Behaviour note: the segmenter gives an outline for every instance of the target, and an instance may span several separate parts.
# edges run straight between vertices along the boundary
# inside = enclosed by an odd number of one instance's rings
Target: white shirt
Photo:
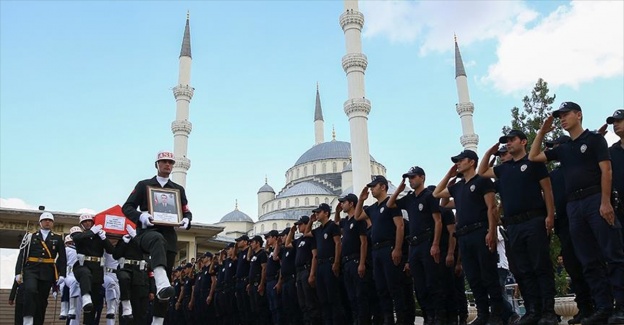
[[[156,176],[156,178],[158,182],[161,186],[161,187],[165,187],[164,186],[169,180],[169,178],[165,178],[158,176]]]
[[[503,237],[501,233],[501,226],[498,226],[497,229],[498,238],[497,243],[497,252],[499,256],[499,262],[497,263],[497,267],[509,270],[508,261],[506,255],[505,242]]]
[[[50,230],[42,229],[40,229],[40,231],[42,235],[42,237],[44,241],[46,240],[48,235],[50,232]]]

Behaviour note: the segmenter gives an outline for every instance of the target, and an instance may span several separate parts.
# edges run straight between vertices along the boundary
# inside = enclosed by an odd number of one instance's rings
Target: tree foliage
[[[541,78],[539,78],[536,83],[530,94],[523,98],[523,108],[513,107],[511,110],[512,121],[511,119],[511,126],[505,126],[502,128],[503,134],[507,134],[510,130],[514,129],[523,131],[527,135],[528,141],[527,151],[529,150],[537,133],[544,121],[552,113],[552,105],[555,101],[557,95],[550,96],[549,93],[548,83]],[[556,139],[564,133],[557,119],[554,123],[555,129],[546,135],[545,141],[550,141]]]

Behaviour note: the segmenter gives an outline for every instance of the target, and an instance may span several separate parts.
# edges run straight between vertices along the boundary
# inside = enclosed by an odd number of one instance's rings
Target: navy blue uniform
[[[321,323],[321,313],[318,299],[316,289],[310,286],[308,280],[310,273],[312,261],[312,251],[316,249],[316,243],[314,238],[302,236],[292,243],[296,250],[295,264],[296,268],[296,285],[299,304],[303,313],[303,319],[305,324],[311,324],[316,325]]]
[[[614,227],[607,224],[600,214],[601,194],[601,171],[598,163],[610,160],[606,140],[601,135],[585,130],[580,136],[573,140],[545,152],[546,158],[550,161],[556,160],[561,162],[561,169],[564,175],[567,201],[567,212],[570,225],[570,233],[574,238],[574,248],[583,266],[583,273],[591,289],[592,295],[596,308],[603,310],[612,310],[614,297],[618,306],[624,306],[624,254],[622,243],[621,222],[616,218]]]
[[[193,324],[195,320],[194,319],[194,313],[189,309],[189,305],[191,301],[192,290],[194,286],[195,280],[192,276],[188,276],[184,278],[182,283],[183,289],[183,293],[182,302],[180,307],[182,311],[184,318],[186,324]]]
[[[300,306],[299,307],[296,285],[296,267],[295,265],[296,251],[295,247],[288,247],[282,246],[280,249],[280,258],[281,266],[280,270],[282,282],[282,302],[284,321],[285,325],[294,325],[303,323]]]
[[[489,307],[492,306],[492,314],[499,316],[502,310],[502,289],[498,281],[497,265],[498,255],[496,251],[490,252],[484,242],[488,231],[488,208],[484,198],[486,194],[494,192],[494,183],[489,179],[476,175],[467,182],[465,178],[448,188],[451,195],[454,199],[457,213],[456,218],[457,223],[456,234],[458,238],[459,250],[464,271],[475,299],[478,315],[487,319],[489,315]]]
[[[395,265],[390,257],[395,244],[396,236],[396,227],[394,223],[394,218],[399,218],[403,219],[401,211],[395,208],[388,208],[386,204],[389,198],[387,198],[380,203],[376,202],[364,210],[371,221],[372,225],[371,231],[372,251],[372,256],[374,275],[374,279],[379,298],[380,305],[385,317],[393,314],[393,304],[398,317],[403,321],[406,316],[406,306],[401,285],[403,277],[403,264]]]
[[[209,266],[203,266],[201,270],[196,274],[195,303],[196,319],[201,320],[206,320],[211,322],[215,320],[214,308],[214,304],[211,302],[209,306],[206,301],[210,293],[212,282],[212,274],[210,273]]]
[[[367,281],[370,281],[371,272],[368,268],[364,277],[360,277],[358,273],[358,267],[362,264],[366,269],[366,261],[361,259],[361,248],[362,240],[367,240],[366,233],[366,221],[358,221],[352,216],[340,220],[340,227],[342,230],[342,248],[341,252],[343,279],[351,309],[353,315],[353,319],[359,319],[360,323],[365,323],[365,320],[370,320],[370,308],[368,292],[368,285]]]
[[[261,283],[262,269],[263,265],[266,266],[267,260],[267,255],[263,248],[256,252],[252,252],[249,271],[249,289],[251,312],[253,323],[259,325],[265,325],[269,324],[270,318],[266,294],[266,286],[264,287],[265,291],[262,295],[258,292],[258,288],[266,283]]]
[[[220,314],[220,318],[223,325],[232,325],[237,324],[236,317],[237,311],[235,307],[236,303],[235,292],[235,281],[234,277],[237,269],[238,260],[234,260],[230,258],[226,258],[223,262],[223,267],[221,273],[223,273],[222,284],[223,282],[216,305]]]
[[[325,224],[320,226],[311,232],[316,241],[317,255],[317,261],[316,284],[317,294],[321,305],[324,324],[342,324],[344,321],[344,311],[340,299],[339,290],[339,278],[335,276],[332,270],[332,265],[335,261],[335,243],[334,238],[340,236],[340,227],[333,222],[328,220]]]
[[[435,262],[430,253],[434,236],[435,226],[433,215],[435,213],[440,213],[439,200],[433,197],[432,192],[428,189],[424,189],[417,195],[412,190],[402,198],[396,201],[397,208],[407,211],[409,218],[409,234],[408,238],[409,246],[409,261],[410,271],[414,281],[414,290],[419,303],[427,318],[432,317],[441,312],[442,306],[442,288],[439,281],[442,270],[441,264]]]
[[[281,297],[281,293],[278,293],[276,287],[279,279],[280,269],[280,261],[278,256],[274,254],[273,248],[271,248],[268,256],[266,270],[266,290],[272,322],[274,324],[282,325],[283,318]]]
[[[512,159],[492,169],[498,179],[504,213],[503,222],[505,223],[509,239],[509,244],[506,252],[514,262],[514,275],[520,287],[528,313],[539,314],[543,311],[554,315],[554,300],[555,292],[554,275],[550,258],[549,237],[545,226],[546,206],[542,193],[540,182],[549,178],[548,171],[544,163],[530,162],[526,156],[516,161]]]
[[[621,207],[616,212],[621,224],[624,224],[624,149],[622,146],[622,141],[620,140],[612,145],[609,149],[612,165],[612,186],[618,193]],[[624,227],[622,227],[623,235],[624,239]]]
[[[235,291],[237,308],[241,325],[250,325],[251,322],[249,294],[247,292],[246,287],[249,282],[248,280],[249,270],[249,262],[247,259],[247,253],[249,251],[245,249],[238,252],[237,257],[238,262],[235,276],[236,278],[236,286]]]

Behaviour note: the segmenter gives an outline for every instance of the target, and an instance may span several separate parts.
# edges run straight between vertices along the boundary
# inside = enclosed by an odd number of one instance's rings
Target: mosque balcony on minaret
[[[342,61],[342,65],[343,69],[347,74],[354,71],[358,71],[364,73],[366,69],[368,63],[366,55],[359,53],[350,53],[343,56]]]
[[[371,109],[371,104],[369,100],[365,98],[353,98],[345,101],[344,105],[344,110],[346,114],[349,118],[358,116],[367,117]]]
[[[176,120],[172,122],[171,127],[173,134],[179,134],[181,133],[185,135],[189,135],[191,133],[192,129],[192,124],[190,121],[186,120]]]
[[[479,140],[479,138],[477,134],[468,134],[466,135],[462,135],[460,138],[460,142],[463,147],[467,148],[472,146],[472,147],[476,148],[478,144]]]
[[[460,103],[456,105],[456,109],[457,113],[461,116],[468,115],[472,115],[472,114],[474,111],[474,104],[471,102],[467,102],[463,103]]]
[[[363,27],[364,23],[364,16],[361,12],[352,10],[354,9],[350,9],[342,13],[340,17],[340,24],[344,32],[345,31],[350,28],[356,28],[361,31]]]
[[[178,85],[173,88],[173,93],[175,98],[178,99],[185,99],[184,97],[188,98],[188,100],[191,100],[193,96],[194,92],[194,88],[188,85]],[[182,97],[184,98],[179,98]]]
[[[176,161],[174,167],[174,169],[181,169],[186,171],[190,169],[191,165],[191,160],[186,157],[181,157],[177,156],[175,157]]]

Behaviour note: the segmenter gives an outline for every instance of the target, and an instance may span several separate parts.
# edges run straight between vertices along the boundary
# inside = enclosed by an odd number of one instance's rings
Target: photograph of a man
[[[158,212],[170,214],[177,214],[177,209],[175,205],[175,200],[172,198],[170,198],[171,194],[164,193],[160,192],[154,192],[154,212]]]

